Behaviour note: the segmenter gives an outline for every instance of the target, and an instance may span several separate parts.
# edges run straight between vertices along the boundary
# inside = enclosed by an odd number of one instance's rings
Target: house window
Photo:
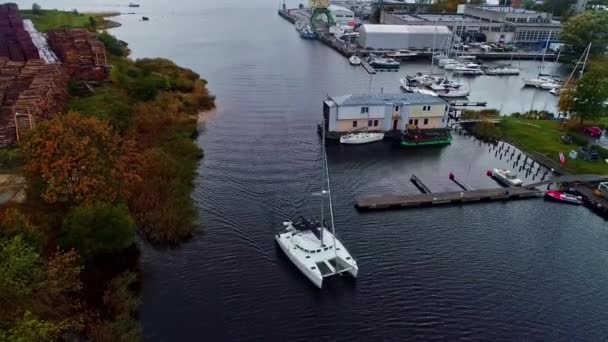
[[[425,111],[429,111],[431,110],[431,106],[430,105],[428,106],[423,106],[423,109],[421,110]]]
[[[424,123],[424,125],[428,125],[428,123],[429,119],[424,119],[423,125]]]
[[[419,120],[417,119],[414,120],[414,125],[416,125],[417,126],[419,122]]]
[[[361,113],[369,113],[369,107],[361,107]]]
[[[373,121],[372,120],[368,120],[368,127],[371,127],[373,125]]]
[[[409,119],[409,125],[413,125],[413,119]]]
[[[394,105],[394,111],[397,112],[398,112],[400,108],[397,104],[395,107]]]
[[[357,121],[353,121],[353,128],[356,128],[357,126]]]
[[[377,127],[379,123],[378,120],[374,120],[373,125],[375,127]]]

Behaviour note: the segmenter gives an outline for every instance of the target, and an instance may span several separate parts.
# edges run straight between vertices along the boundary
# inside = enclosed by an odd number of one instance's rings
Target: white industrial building
[[[335,5],[330,5],[328,8],[334,20],[337,24],[344,25],[348,24],[350,22],[354,21],[354,12],[347,8]]]
[[[451,35],[450,30],[445,26],[404,25],[382,25],[364,24],[359,29],[359,34],[358,43],[362,48],[379,50],[386,49],[402,49],[423,50],[435,48],[445,47]]]

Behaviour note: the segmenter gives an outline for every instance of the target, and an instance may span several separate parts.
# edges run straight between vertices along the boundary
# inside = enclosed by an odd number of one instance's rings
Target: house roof
[[[392,105],[396,104],[405,105],[422,105],[443,104],[447,104],[447,102],[437,97],[425,94],[415,93],[405,93],[387,94],[383,93],[381,94],[350,94],[339,96],[330,96],[329,99],[339,106],[373,105]]]
[[[363,30],[368,33],[387,33],[402,34],[406,33],[410,34],[415,33],[440,34],[451,34],[451,31],[445,26],[416,25],[392,25],[370,24],[365,24],[361,26]]]

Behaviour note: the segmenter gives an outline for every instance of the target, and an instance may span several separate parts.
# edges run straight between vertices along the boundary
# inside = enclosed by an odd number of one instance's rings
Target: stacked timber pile
[[[21,16],[17,5],[13,3],[0,4],[0,58],[4,58],[10,60],[23,62],[40,58],[37,47],[33,43],[29,33],[25,30]]]
[[[10,146],[18,142],[25,132],[34,127],[36,123],[51,118],[54,114],[63,111],[68,99],[67,88],[67,75],[59,65],[47,64],[40,60],[34,60],[26,63],[9,61],[0,57],[0,147]]]
[[[107,79],[109,70],[107,62],[105,45],[90,32],[83,29],[61,29],[50,32],[48,36],[48,41],[51,47],[59,58],[64,64],[68,71],[69,75],[80,81],[95,81],[99,82]]]

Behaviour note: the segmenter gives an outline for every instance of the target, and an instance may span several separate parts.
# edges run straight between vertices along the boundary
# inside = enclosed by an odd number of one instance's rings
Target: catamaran
[[[322,172],[321,201],[321,220],[310,220],[303,217],[297,222],[289,221],[283,222],[284,229],[275,235],[276,242],[291,261],[309,280],[319,288],[322,288],[324,278],[335,275],[348,274],[357,278],[358,270],[358,264],[336,236],[335,230],[327,157],[325,150],[325,125],[323,121],[322,142],[322,160],[323,168]],[[329,209],[329,216],[331,232],[327,227],[324,221],[325,198],[327,198]]]

